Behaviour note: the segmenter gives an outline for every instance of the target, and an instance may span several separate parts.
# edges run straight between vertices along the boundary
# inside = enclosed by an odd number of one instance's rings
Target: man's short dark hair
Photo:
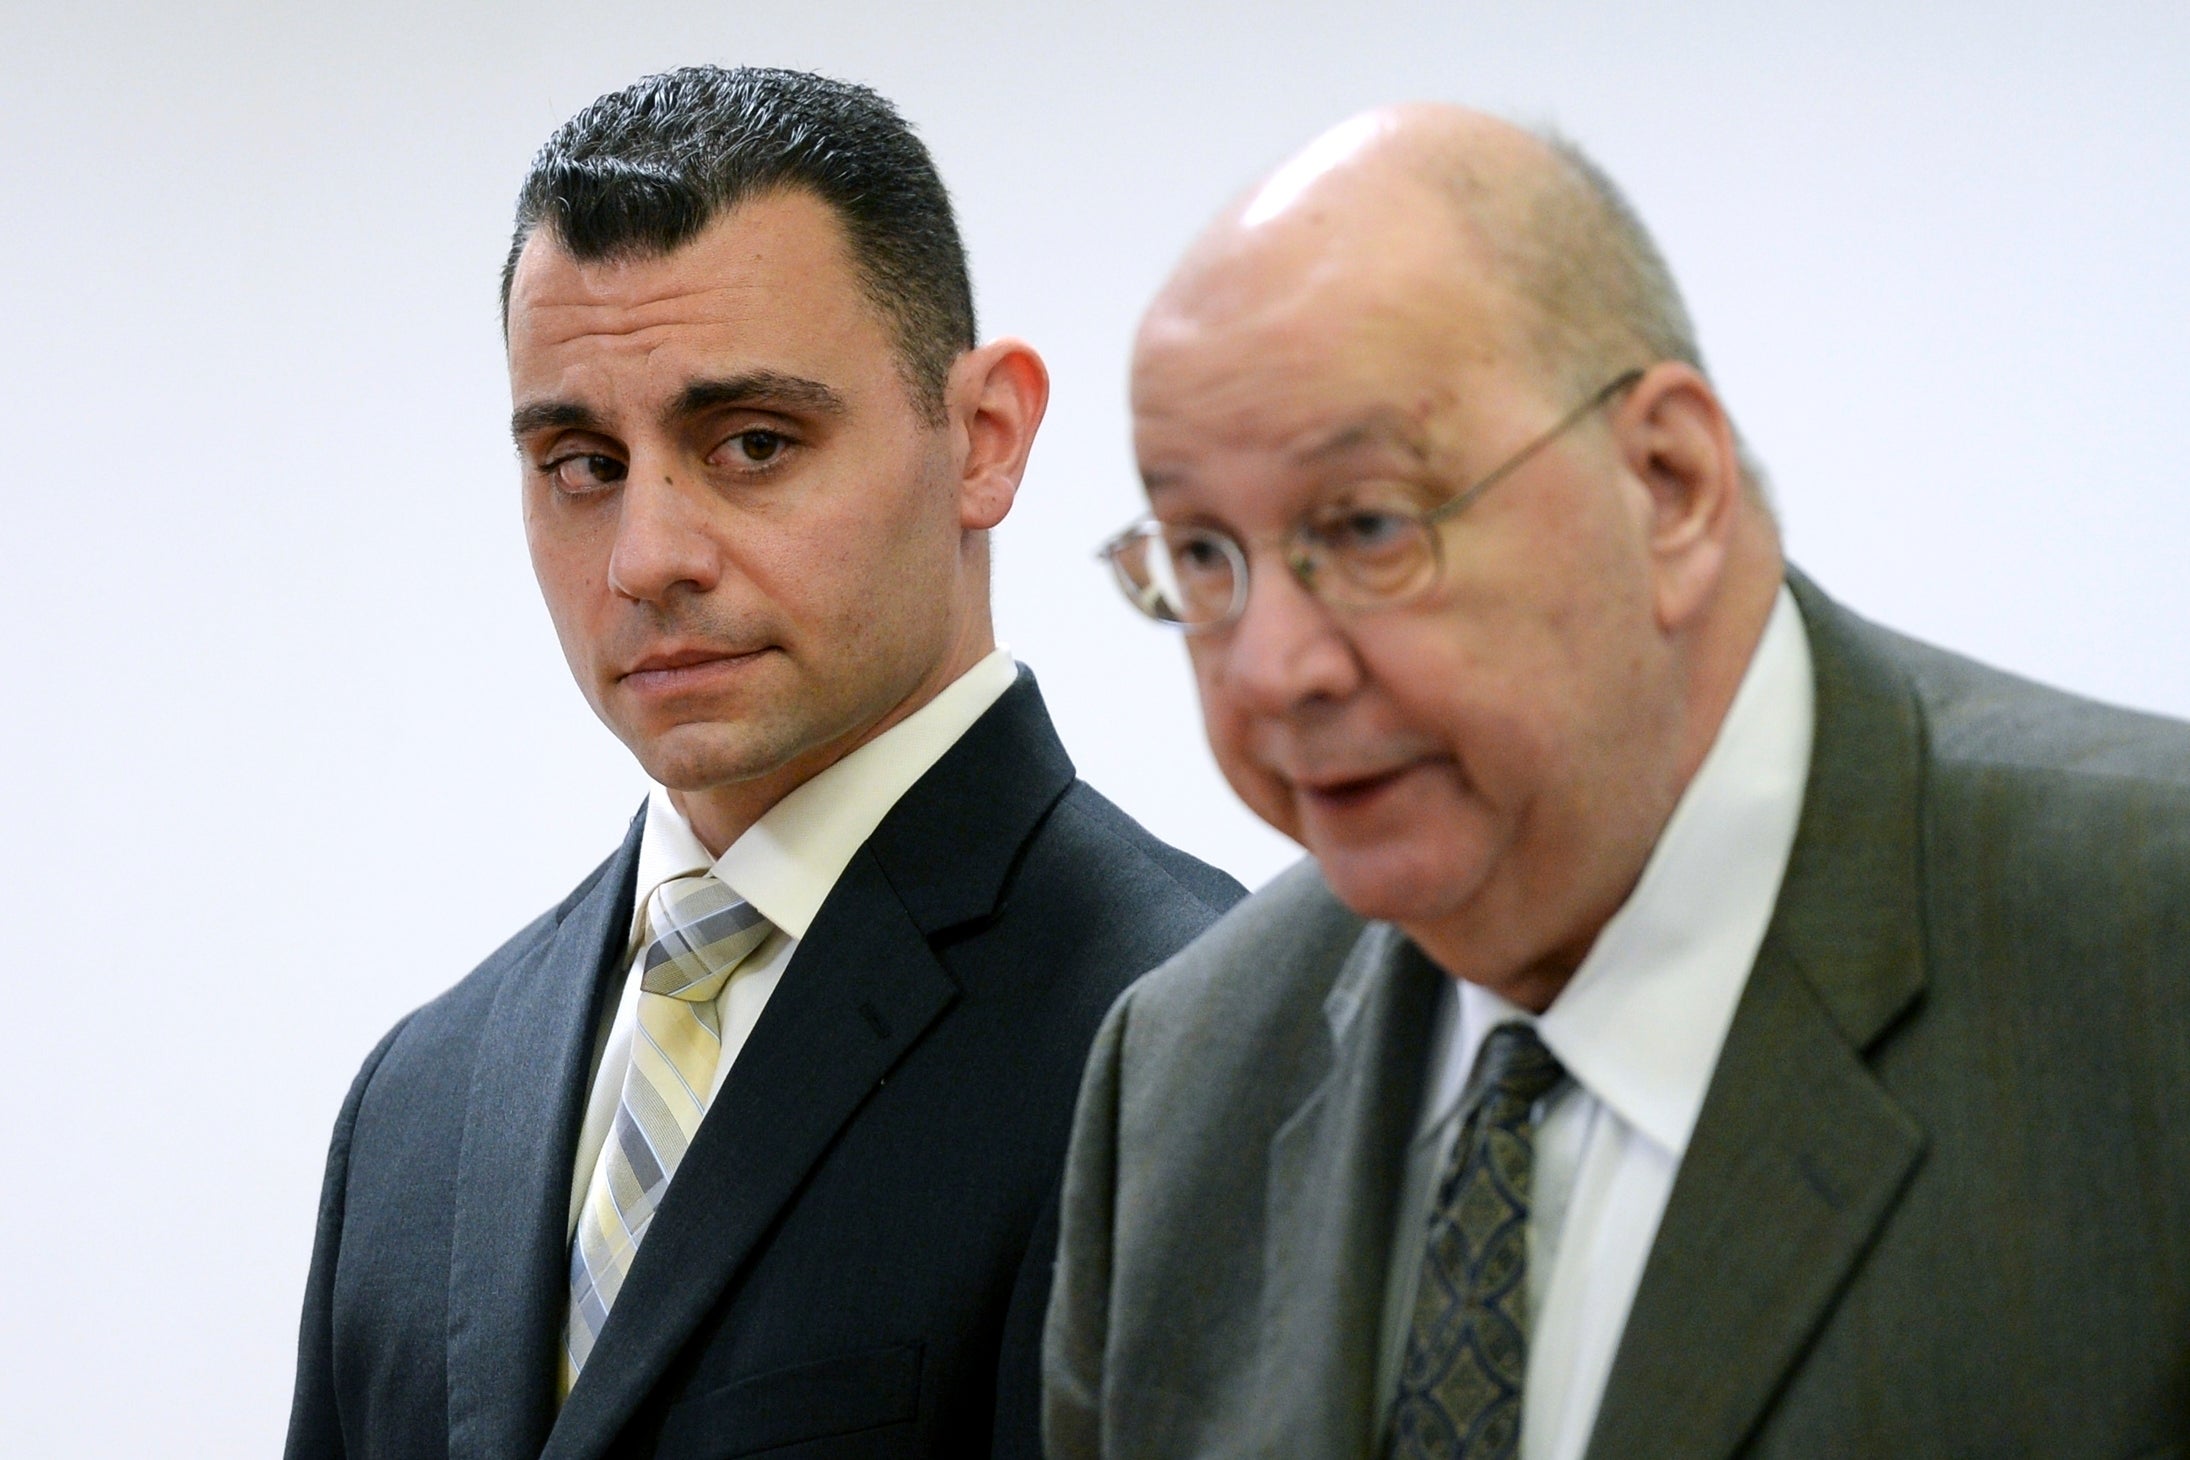
[[[501,278],[505,328],[515,268],[526,242],[541,228],[580,262],[668,254],[691,240],[719,215],[759,196],[806,190],[831,207],[845,230],[866,296],[893,329],[903,375],[918,408],[932,423],[942,420],[945,381],[957,356],[975,344],[976,327],[968,270],[949,198],[927,150],[889,101],[866,87],[787,69],[697,66],[652,76],[594,101],[558,129],[535,157],[519,195],[512,243]]]

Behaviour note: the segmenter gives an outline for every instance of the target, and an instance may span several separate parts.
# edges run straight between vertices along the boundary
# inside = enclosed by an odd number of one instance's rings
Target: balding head
[[[1330,129],[1225,210],[1195,242],[1149,311],[1151,322],[1210,303],[1254,271],[1306,253],[1368,260],[1403,236],[1448,249],[1451,267],[1505,307],[1506,348],[1524,352],[1545,376],[1575,394],[1634,365],[1670,359],[1704,371],[1691,320],[1661,253],[1619,187],[1577,146],[1456,105],[1409,104],[1368,111]]]
[[[1394,921],[1446,969],[1543,1008],[1625,897],[1716,732],[1769,614],[1782,576],[1775,530],[1746,485],[1731,425],[1701,370],[1686,319],[1654,248],[1612,186],[1573,149],[1458,108],[1415,106],[1372,112],[1328,132],[1226,210],[1194,245],[1141,323],[1132,375],[1136,446],[1171,577],[1220,610],[1189,641],[1213,750],[1248,805],[1314,853],[1338,896],[1363,915]],[[1248,565],[1245,596],[1223,606],[1239,562]]]

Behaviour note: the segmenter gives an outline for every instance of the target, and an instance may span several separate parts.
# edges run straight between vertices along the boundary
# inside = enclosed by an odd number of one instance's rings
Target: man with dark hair
[[[599,99],[552,136],[533,163],[518,197],[515,231],[500,283],[505,326],[518,267],[528,240],[545,225],[573,258],[585,262],[673,252],[741,202],[788,188],[803,191],[829,206],[850,247],[853,268],[871,304],[889,325],[918,407],[930,423],[942,423],[949,370],[977,341],[971,285],[949,198],[926,150],[889,104],[867,89],[804,73],[755,68],[733,70],[697,67],[669,73]]]
[[[1184,630],[1212,750],[1241,799],[1313,854],[1122,998],[1095,1044],[1068,1166],[1047,1376],[1050,1460],[1812,1460],[1816,1457],[2179,1456],[2190,1418],[2190,727],[2073,699],[1871,626],[1793,571],[1665,266],[1629,207],[1571,147],[1455,107],[1373,111],[1329,132],[1217,219],[1142,320],[1133,368],[1134,437],[1151,510],[1108,549],[1134,605]]]
[[[691,69],[647,79],[580,112],[546,144],[524,185],[502,291],[528,546],[579,688],[657,784],[621,848],[559,905],[387,1036],[368,1058],[338,1118],[304,1312],[290,1456],[1036,1456],[1037,1352],[1072,1089],[1100,1013],[1131,978],[1177,949],[1239,895],[1230,879],[1156,841],[1075,777],[1032,683],[992,638],[986,534],[1010,509],[1047,396],[1040,358],[1015,339],[980,345],[949,200],[925,150],[886,102],[867,89],[783,71]]]

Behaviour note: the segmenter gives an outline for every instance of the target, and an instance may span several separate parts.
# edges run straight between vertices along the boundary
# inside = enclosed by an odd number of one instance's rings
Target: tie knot
[[[655,889],[650,906],[651,939],[641,959],[642,991],[697,1003],[713,1001],[737,966],[766,938],[771,927],[756,909],[709,873],[671,879]]]
[[[1533,1026],[1518,1020],[1497,1025],[1486,1037],[1478,1062],[1483,1086],[1490,1095],[1515,1101],[1523,1107],[1532,1106],[1550,1092],[1565,1075],[1563,1067],[1541,1040]]]

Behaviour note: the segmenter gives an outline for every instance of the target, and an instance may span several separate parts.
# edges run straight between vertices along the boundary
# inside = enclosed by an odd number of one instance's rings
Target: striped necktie
[[[663,1195],[707,1109],[722,1043],[715,1000],[739,964],[766,939],[771,927],[754,908],[710,874],[676,878],[658,887],[649,903],[650,941],[640,957],[641,990],[629,1061],[613,1125],[593,1171],[572,1243],[569,1306],[560,1389],[566,1397],[589,1356]]]
[[[1515,1020],[1490,1031],[1477,1058],[1478,1100],[1461,1128],[1429,1216],[1412,1320],[1386,1449],[1389,1460],[1512,1460],[1518,1450],[1528,1339],[1527,1248],[1533,1165],[1533,1107],[1564,1078],[1564,1071],[1530,1025]]]

